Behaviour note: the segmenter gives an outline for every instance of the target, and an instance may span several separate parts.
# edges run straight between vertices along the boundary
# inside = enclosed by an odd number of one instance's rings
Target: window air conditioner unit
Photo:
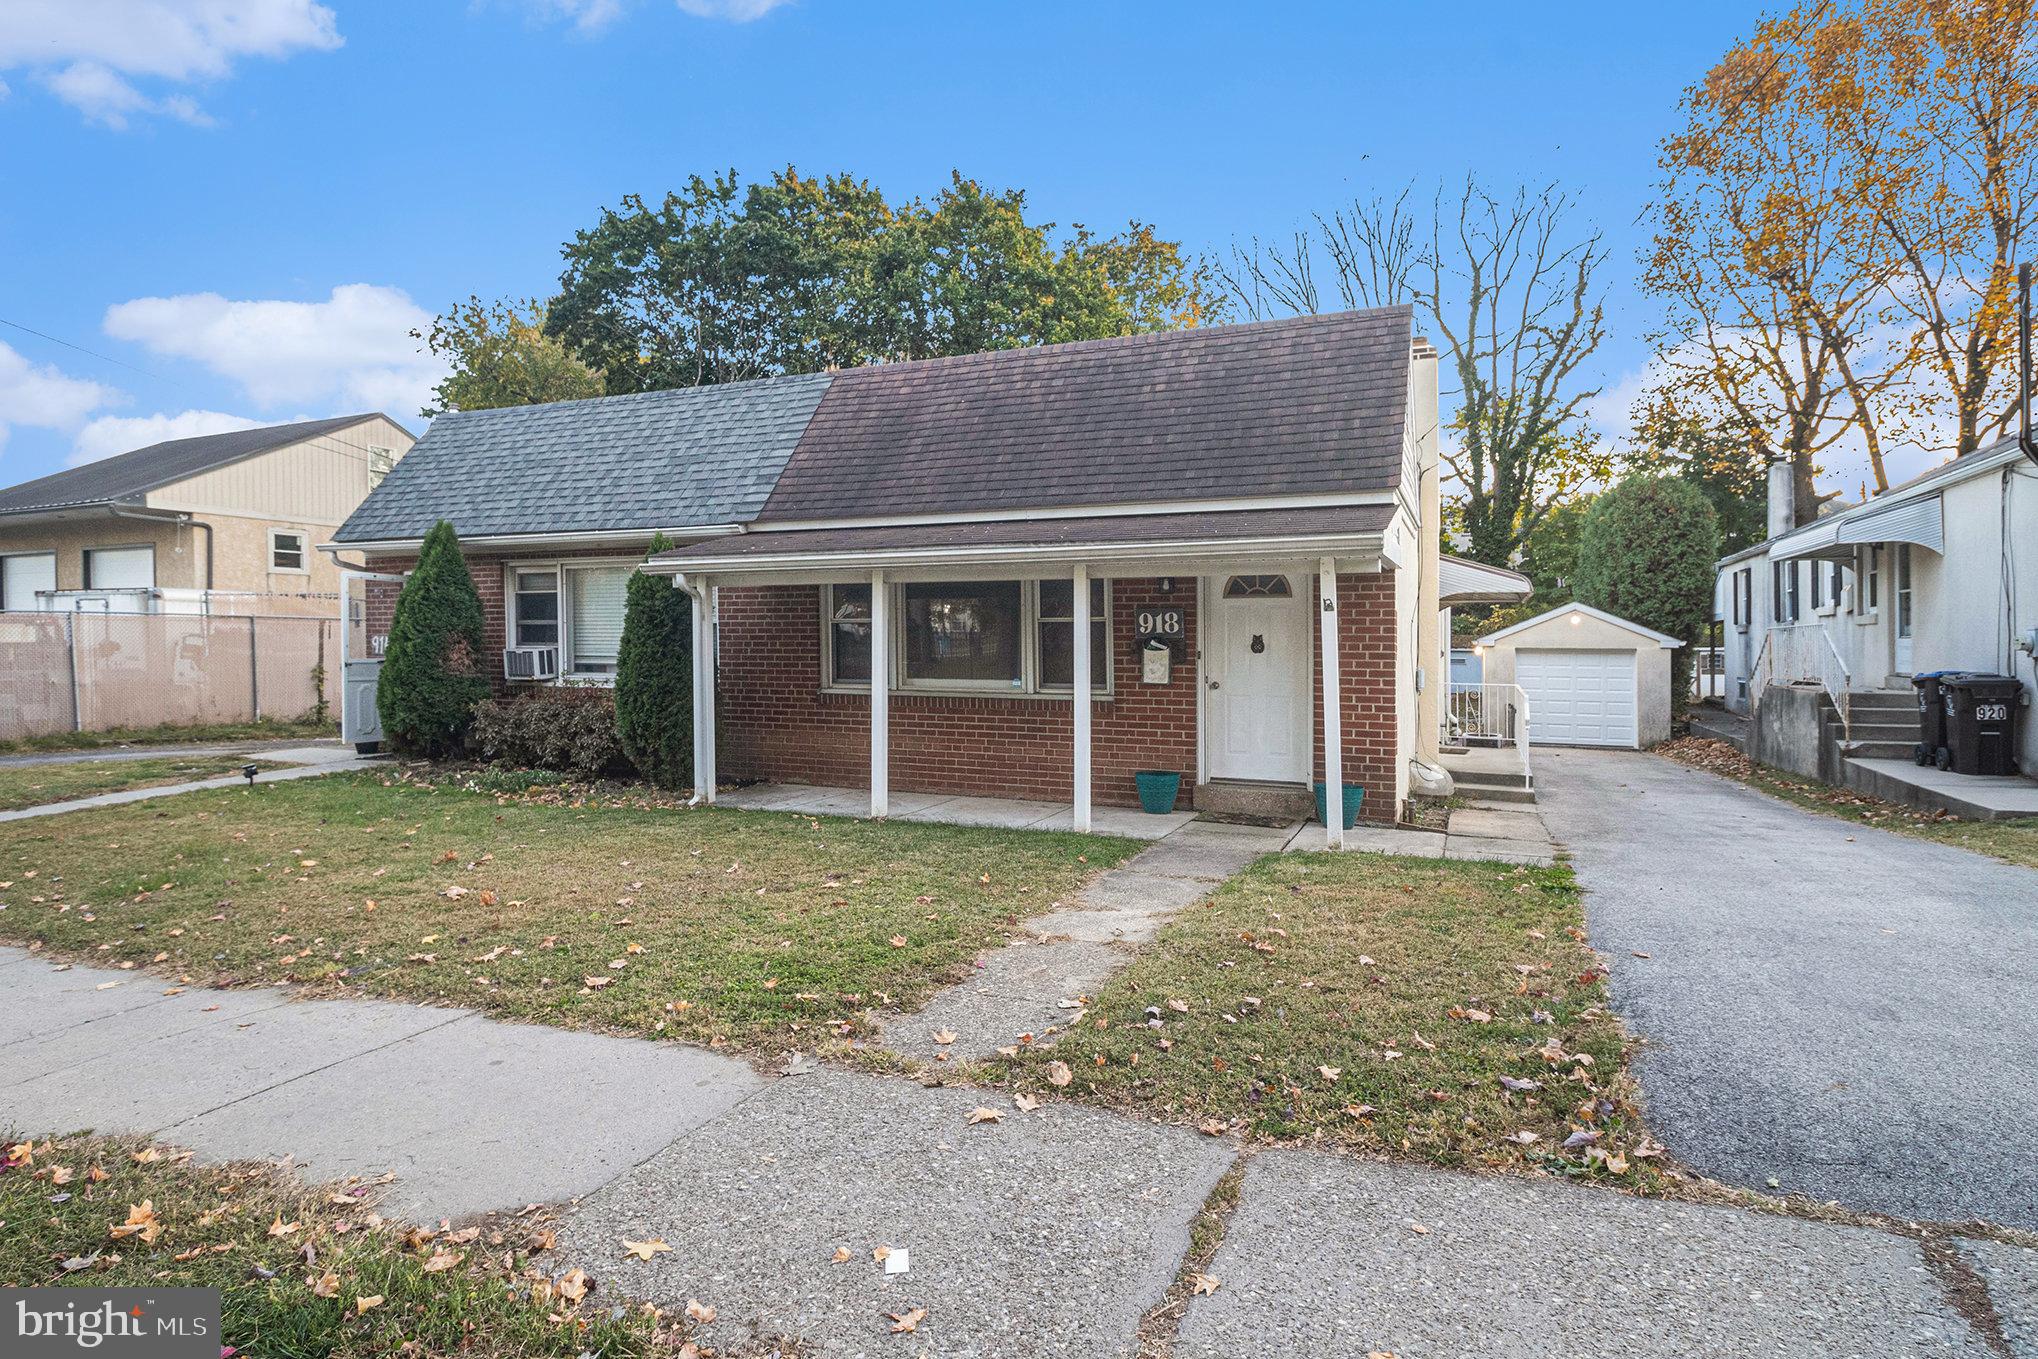
[[[544,681],[557,679],[559,675],[559,650],[557,646],[527,646],[507,648],[504,652],[504,673],[507,681]]]

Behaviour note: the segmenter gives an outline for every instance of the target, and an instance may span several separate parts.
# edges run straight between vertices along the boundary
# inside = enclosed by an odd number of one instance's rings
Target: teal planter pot
[[[1171,813],[1174,809],[1179,795],[1181,776],[1178,772],[1144,770],[1135,772],[1134,778],[1142,810],[1147,813],[1159,815]]]
[[[1350,829],[1354,827],[1362,806],[1365,792],[1363,785],[1343,784],[1343,829]],[[1315,809],[1317,822],[1328,825],[1326,786],[1322,781],[1315,781],[1314,786]]]

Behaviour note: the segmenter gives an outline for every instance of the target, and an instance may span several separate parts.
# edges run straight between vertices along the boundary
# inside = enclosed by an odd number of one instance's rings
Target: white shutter
[[[54,553],[17,555],[0,558],[0,610],[15,611],[34,611],[40,607],[36,591],[56,589]]]
[[[570,584],[570,633],[573,670],[606,673],[614,670],[623,629],[628,583],[633,567],[604,567],[571,569],[567,573]]]
[[[152,588],[154,584],[154,550],[150,546],[112,549],[92,549],[87,552],[87,587],[94,590],[136,588]]]

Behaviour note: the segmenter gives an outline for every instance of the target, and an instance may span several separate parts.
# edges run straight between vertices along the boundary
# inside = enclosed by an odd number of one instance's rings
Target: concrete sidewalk
[[[349,747],[337,744],[282,745],[255,751],[232,751],[265,761],[285,764],[293,767],[259,772],[255,782],[266,784],[370,767],[376,760],[358,755]],[[51,816],[98,807],[114,806],[211,789],[241,786],[247,782],[242,775],[229,775],[208,779],[115,791],[72,800],[0,811],[0,822]]]
[[[695,1297],[721,1312],[707,1338],[721,1344],[759,1327],[802,1335],[821,1356],[1133,1356],[1139,1325],[1179,1270],[1192,1217],[1240,1149],[1233,1142],[1061,1103],[1024,1115],[995,1090],[941,1089],[832,1069],[771,1081],[741,1062],[694,1048],[502,1023],[457,1010],[371,1002],[293,1002],[280,990],[167,994],[159,978],[53,965],[17,949],[0,949],[0,1124],[19,1131],[147,1131],[208,1158],[293,1155],[311,1177],[397,1171],[384,1210],[420,1220],[585,1196],[564,1219],[562,1252],[600,1279],[606,1305],[636,1297],[677,1308]],[[1960,1245],[1992,1299],[1994,1342],[1966,1320],[1910,1238],[1733,1209],[1642,1201],[1601,1189],[1276,1150],[1249,1159],[1241,1201],[1210,1272],[1218,1291],[1193,1299],[1172,1343],[1176,1356],[1290,1359],[1383,1350],[1407,1358],[1560,1354],[1580,1359],[1688,1359],[1688,1355],[2038,1358],[2032,1302],[2038,1252],[1983,1242]],[[645,1264],[622,1259],[622,1237],[664,1236],[675,1249]],[[928,1309],[910,1341],[892,1336],[887,1315]],[[871,1254],[879,1245],[910,1252],[908,1270],[890,1274]],[[978,1104],[1003,1110],[999,1121],[967,1123]]]
[[[67,763],[102,763],[164,758],[199,757],[233,754],[267,757],[280,752],[331,751],[331,759],[351,756],[354,751],[336,738],[307,740],[269,739],[188,744],[99,747],[0,756],[0,769]]]

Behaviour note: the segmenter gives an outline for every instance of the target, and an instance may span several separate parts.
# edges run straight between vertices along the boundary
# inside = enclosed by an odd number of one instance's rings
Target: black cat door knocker
[[[1262,634],[1254,634],[1250,646],[1251,652],[1255,654],[1263,654],[1267,648]]]

